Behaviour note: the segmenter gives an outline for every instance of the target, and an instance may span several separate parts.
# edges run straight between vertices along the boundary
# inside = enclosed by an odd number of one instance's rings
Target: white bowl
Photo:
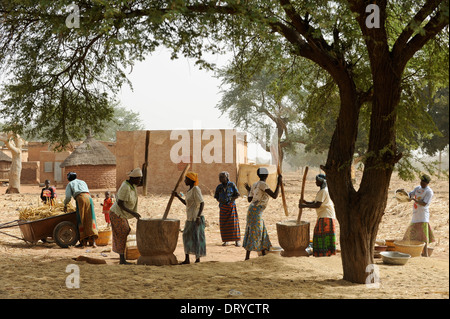
[[[398,265],[404,265],[411,257],[411,255],[394,251],[384,251],[379,253],[382,257],[383,262],[387,264]]]

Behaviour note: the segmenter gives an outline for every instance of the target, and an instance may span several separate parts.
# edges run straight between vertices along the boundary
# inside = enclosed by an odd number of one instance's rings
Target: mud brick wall
[[[26,184],[39,185],[40,179],[40,164],[37,160],[32,162],[22,162],[22,169],[21,173],[20,182],[22,184]]]
[[[116,165],[83,165],[81,166],[69,166],[65,167],[65,172],[77,172],[77,178],[82,180],[86,182],[90,190],[99,189],[105,190],[109,190],[115,192],[116,188]],[[64,187],[66,187],[68,183],[67,178],[64,178]]]
[[[162,131],[150,131],[148,159],[149,164],[147,174],[147,194],[170,194],[186,164],[191,163],[190,170],[199,174],[199,186],[204,194],[214,194],[215,188],[219,184],[218,175],[221,171],[228,171],[230,175],[230,180],[236,183],[239,163],[247,161],[246,143],[237,138],[235,130],[220,130],[221,144],[218,138],[213,149],[210,143],[216,138],[201,139],[201,149],[203,153],[199,163],[195,163],[194,156],[194,134],[200,134],[204,138],[209,136],[205,130],[189,131],[190,147],[189,155],[183,157],[182,163],[174,163],[171,158],[171,152],[172,148],[178,149],[176,144],[182,140],[181,136],[171,140],[171,131],[166,130]],[[116,188],[118,189],[123,181],[128,179],[127,173],[137,167],[142,168],[145,160],[146,131],[117,131],[116,136]],[[210,163],[204,162],[208,154],[221,154],[220,160]],[[185,193],[187,189],[183,182],[177,190]],[[142,194],[142,187],[138,189]],[[180,150],[177,154],[182,155]]]

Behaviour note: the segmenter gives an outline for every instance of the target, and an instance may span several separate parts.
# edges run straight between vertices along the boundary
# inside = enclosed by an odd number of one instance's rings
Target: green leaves
[[[338,93],[341,88],[336,79],[343,74],[361,96],[372,89],[376,70],[354,12],[350,9],[363,3],[352,1],[289,1],[261,0],[249,1],[237,0],[215,1],[178,0],[166,1],[114,0],[87,0],[76,2],[79,10],[80,27],[70,28],[66,23],[72,0],[17,0],[0,2],[0,69],[8,75],[1,91],[0,113],[10,127],[20,132],[42,134],[45,130],[53,141],[58,141],[63,145],[80,134],[87,125],[92,125],[112,116],[111,102],[122,85],[129,84],[125,72],[133,66],[135,61],[144,59],[161,45],[171,48],[173,58],[184,56],[196,59],[196,64],[202,68],[213,69],[214,65],[205,58],[205,52],[216,53],[232,52],[233,83],[240,83],[240,103],[254,103],[253,97],[243,94],[245,90],[254,90],[256,76],[275,74],[279,77],[264,84],[265,95],[272,97],[275,105],[288,100],[296,105],[305,104],[298,112],[296,121],[304,121],[309,130],[317,132],[317,128],[332,128],[340,106]],[[403,149],[418,147],[415,143],[408,143],[415,127],[405,121],[406,114],[420,114],[422,108],[410,103],[418,103],[414,93],[424,86],[419,83],[425,78],[436,85],[433,91],[448,84],[448,51],[448,27],[432,43],[413,56],[405,68],[402,102],[397,109],[398,114],[397,137]],[[389,1],[386,11],[386,23],[387,48],[392,49],[397,38],[403,34],[409,38],[423,33],[433,14],[440,10],[440,19],[448,19],[448,1],[442,1],[438,8],[427,9],[433,2]],[[366,99],[369,104],[363,107],[360,121],[364,126],[358,144],[366,142],[371,113],[370,98]],[[239,125],[250,124],[250,117],[241,115],[245,106],[236,104],[236,110],[243,120]],[[312,144],[320,152],[330,137],[328,130],[320,143]],[[429,18],[418,20],[413,19],[421,9]],[[304,56],[316,63],[315,68],[309,63],[298,63]],[[430,125],[425,125],[422,136],[433,131]],[[314,116],[315,111],[326,116],[326,120]],[[411,34],[402,32],[406,29],[413,30]],[[328,103],[328,109],[323,108],[324,101]],[[330,100],[319,100],[324,95]],[[259,106],[259,113],[266,111]]]
[[[65,5],[71,4],[67,1],[50,2],[42,0],[37,7],[27,6],[24,0],[24,6],[1,6],[7,14],[0,30],[0,43],[6,48],[15,51],[0,61],[4,70],[10,71],[9,76],[11,80],[2,86],[0,113],[6,121],[5,128],[30,136],[44,136],[49,142],[56,143],[63,149],[71,140],[76,140],[83,136],[86,128],[91,128],[95,131],[99,129],[99,122],[112,119],[113,109],[110,105],[111,98],[123,84],[128,82],[122,66],[131,66],[133,60],[143,53],[134,54],[127,47],[128,43],[118,44],[114,24],[120,10],[107,6],[102,14],[98,6],[103,2],[95,1],[91,3],[89,17],[82,9],[84,27],[70,29],[65,25],[66,17]],[[20,36],[11,38],[17,29],[21,30]]]

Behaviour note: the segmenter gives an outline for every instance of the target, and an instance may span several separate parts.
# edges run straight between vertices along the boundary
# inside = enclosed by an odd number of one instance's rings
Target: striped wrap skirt
[[[220,212],[220,218],[219,220],[221,237],[223,242],[238,241],[241,239],[239,221],[236,206],[234,202],[227,204],[219,204]]]
[[[94,204],[92,198],[89,193],[81,193],[75,198],[76,204],[76,212],[78,227],[80,238],[80,242],[86,239],[96,239],[98,236],[98,231],[95,212],[94,209]]]
[[[128,220],[125,218],[120,217],[113,212],[110,212],[110,217],[112,233],[112,251],[113,251],[119,254],[124,254],[126,246],[128,234],[130,233],[131,229],[129,225]]]
[[[421,222],[419,223],[411,223],[407,229],[404,235],[403,240],[408,240],[412,241],[413,240],[420,241],[424,242],[428,244],[429,243],[435,242],[435,238],[432,230],[428,222]]]

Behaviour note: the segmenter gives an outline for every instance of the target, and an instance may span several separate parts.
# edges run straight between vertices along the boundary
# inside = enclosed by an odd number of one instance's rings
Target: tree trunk
[[[350,155],[354,150],[348,145],[343,144],[343,136],[348,136],[349,142],[354,138],[353,133],[349,127],[334,132],[340,135],[340,143],[332,142],[327,163],[327,175],[329,175],[329,181],[330,194],[335,204],[337,218],[340,224],[340,240],[342,255],[344,279],[354,283],[365,284],[369,275],[366,271],[368,266],[373,264],[373,254],[379,224],[384,213],[387,201],[389,185],[394,166],[400,158],[397,153],[395,138],[395,129],[396,117],[395,108],[398,104],[400,93],[400,82],[386,70],[373,82],[384,85],[374,85],[374,97],[372,105],[371,124],[368,152],[364,166],[364,171],[359,190],[355,192],[351,179],[351,160]],[[349,118],[349,126],[353,120],[343,113],[343,119]],[[351,103],[345,96],[340,95],[346,103]],[[387,86],[391,90],[384,90]],[[338,119],[338,128],[340,119]]]
[[[343,272],[343,279],[355,283],[365,283],[367,278],[366,269],[368,264],[373,264],[373,259],[371,252],[371,243],[374,241],[371,235],[365,227],[361,227],[360,218],[352,218],[355,224],[350,223],[340,223],[340,237],[341,253]],[[349,214],[358,214],[360,213],[349,207]]]
[[[340,240],[343,271],[343,279],[351,282],[365,284],[368,276],[366,272],[367,266],[373,264],[373,258],[375,242],[377,236],[379,223],[383,214],[385,205],[377,203],[368,196],[362,196],[356,195],[347,206],[345,219],[341,218],[340,225]],[[375,184],[373,188],[382,188],[384,183],[379,183],[379,185]]]
[[[9,186],[6,191],[7,194],[16,193],[20,193],[20,182],[22,166],[22,156],[21,152],[18,153],[12,152],[12,162],[9,177]]]
[[[343,267],[344,279],[356,283],[365,282],[365,268],[367,264],[371,262],[369,244],[367,231],[361,219],[361,214],[358,203],[358,195],[353,187],[351,173],[351,168],[358,128],[359,114],[360,106],[356,89],[354,84],[350,77],[347,80],[341,77],[339,86],[341,103],[339,116],[338,116],[335,130],[331,141],[326,165],[320,168],[326,173],[327,177],[330,194],[335,206],[336,216],[340,226],[340,235],[341,255]]]
[[[24,141],[19,135],[11,133],[1,133],[0,138],[5,144],[7,148],[11,151],[12,157],[12,161],[9,176],[9,186],[6,191],[7,194],[12,193],[20,193],[20,180],[22,168],[22,148]]]

